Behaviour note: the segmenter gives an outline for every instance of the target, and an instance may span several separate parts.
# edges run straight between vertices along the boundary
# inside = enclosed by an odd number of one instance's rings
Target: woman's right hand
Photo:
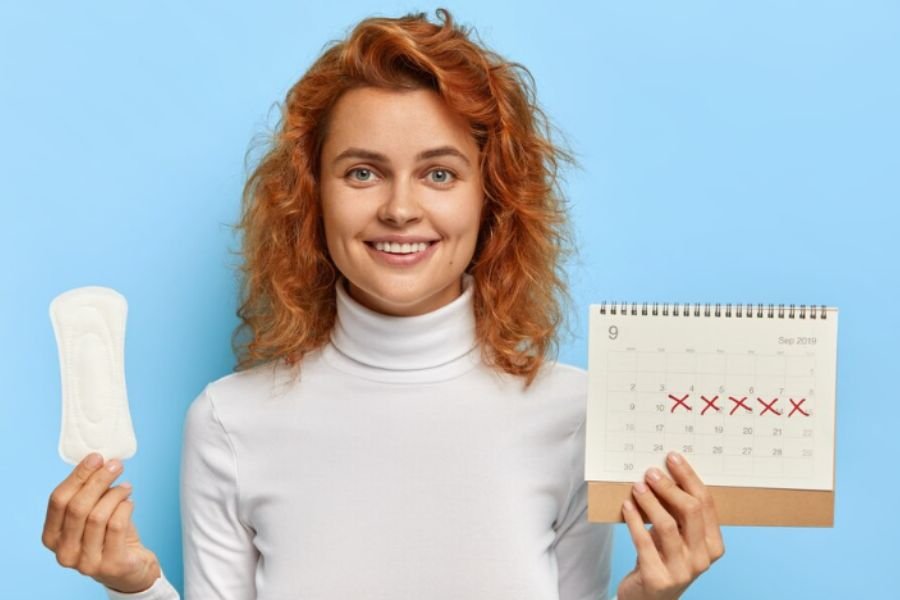
[[[128,498],[132,487],[127,483],[108,488],[124,469],[121,461],[114,459],[104,463],[100,454],[92,453],[76,466],[71,473],[51,494],[42,537],[43,544],[55,554],[59,564],[77,571],[116,591],[131,593],[145,590],[151,587],[161,573],[158,560],[154,553],[143,547],[131,519],[133,504]]]

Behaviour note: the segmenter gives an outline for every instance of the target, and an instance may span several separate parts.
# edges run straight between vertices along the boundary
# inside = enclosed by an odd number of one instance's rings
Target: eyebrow
[[[340,161],[347,158],[357,158],[379,162],[386,163],[390,162],[387,156],[373,151],[351,147],[342,152],[334,159],[333,164],[337,164]],[[415,157],[416,161],[420,161],[441,156],[454,156],[463,160],[467,166],[471,166],[468,158],[461,152],[453,146],[442,146],[421,152]]]

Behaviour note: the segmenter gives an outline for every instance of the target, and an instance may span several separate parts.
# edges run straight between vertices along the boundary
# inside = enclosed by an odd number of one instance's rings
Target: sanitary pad
[[[55,333],[59,356],[62,390],[62,417],[58,453],[67,463],[76,464],[91,452],[98,452],[107,460],[114,458],[127,459],[136,453],[136,440],[129,410],[125,382],[124,359],[124,340],[127,306],[125,297],[109,287],[89,286],[69,290],[54,298],[50,305],[50,316]]]

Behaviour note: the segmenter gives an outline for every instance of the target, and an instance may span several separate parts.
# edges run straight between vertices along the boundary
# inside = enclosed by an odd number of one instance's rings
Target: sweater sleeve
[[[184,562],[185,600],[248,600],[256,598],[255,577],[258,553],[253,544],[253,530],[240,520],[239,513],[239,486],[236,455],[228,432],[218,416],[213,398],[208,387],[191,404],[186,418],[181,469],[181,508]]]
[[[607,600],[611,574],[611,559],[613,532],[613,525],[592,523],[587,520],[587,484],[584,478],[585,423],[583,419],[573,436],[574,452],[573,480],[567,504],[558,524],[555,541],[559,578],[559,600]]]
[[[144,591],[133,593],[125,593],[116,591],[109,588],[105,588],[109,600],[179,600],[179,594],[166,578],[163,572],[151,587]]]

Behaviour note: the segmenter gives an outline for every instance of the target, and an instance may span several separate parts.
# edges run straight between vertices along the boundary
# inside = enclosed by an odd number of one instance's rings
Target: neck
[[[361,374],[371,378],[395,381],[421,381],[449,376],[471,367],[478,356],[474,312],[474,278],[468,273],[462,275],[462,292],[457,298],[435,310],[417,316],[391,316],[374,311],[353,299],[347,291],[345,278],[341,278],[336,287],[336,301],[337,317],[331,337],[332,345],[342,359],[342,367],[351,367]]]

